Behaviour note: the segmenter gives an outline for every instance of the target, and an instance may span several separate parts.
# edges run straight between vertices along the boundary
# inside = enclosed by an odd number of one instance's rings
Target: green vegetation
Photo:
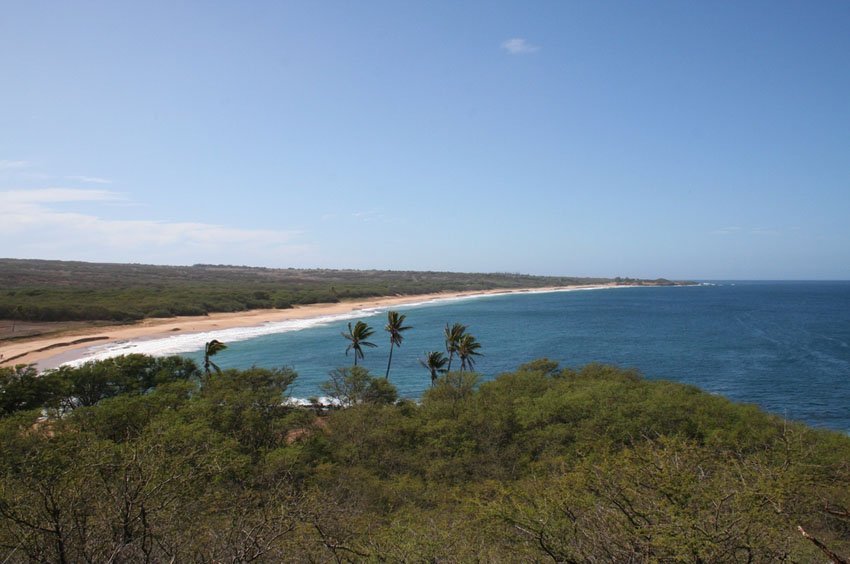
[[[847,558],[850,548],[850,437],[809,428],[680,384],[644,380],[634,373],[599,364],[572,371],[543,358],[484,384],[470,371],[441,374],[419,404],[397,398],[390,382],[359,367],[335,370],[324,389],[349,408],[322,413],[281,403],[296,375],[289,369],[224,370],[207,378],[193,362],[178,358],[155,359],[136,355],[50,372],[39,378],[28,367],[0,368],[0,449],[0,562],[137,561],[483,561],[630,562],[825,561],[825,549]],[[800,535],[799,525],[825,548]]]
[[[481,345],[473,335],[465,333],[458,342],[455,350],[461,362],[461,372],[468,370],[473,370],[476,356],[480,356],[482,353],[478,352],[481,347]]]
[[[385,378],[388,379],[392,361],[393,350],[395,346],[401,346],[404,338],[403,333],[413,327],[403,325],[407,316],[392,310],[388,312],[388,320],[384,330],[390,334],[390,350]]]
[[[460,323],[456,323],[451,326],[447,324],[444,330],[444,335],[446,351],[448,355],[447,372],[451,372],[451,367],[454,356],[457,352],[459,344],[465,334],[467,327]]]
[[[152,317],[203,315],[213,312],[229,312],[266,308],[287,308],[300,304],[337,302],[341,300],[450,291],[524,288],[574,284],[596,284],[614,281],[600,278],[540,277],[515,274],[474,274],[431,272],[271,269],[233,266],[199,265],[187,267],[30,260],[0,259],[0,319],[34,322],[102,321],[123,322]],[[6,331],[13,334],[11,321]]]
[[[426,353],[424,358],[419,360],[419,362],[424,368],[428,369],[431,377],[431,385],[434,386],[441,374],[444,374],[448,371],[446,367],[448,360],[441,351],[431,351]]]
[[[337,406],[348,407],[364,403],[379,404],[393,404],[397,399],[397,390],[390,384],[386,378],[375,378],[363,367],[355,366],[351,368],[338,368],[330,372],[330,379],[321,385],[321,389]]]
[[[207,376],[210,376],[211,372],[210,368],[213,368],[216,372],[220,373],[221,371],[220,367],[211,360],[211,357],[226,349],[227,345],[215,339],[205,343],[204,352],[204,369]]]
[[[346,357],[350,351],[354,351],[354,366],[357,366],[358,359],[364,359],[363,347],[375,348],[378,345],[366,340],[375,332],[369,325],[362,321],[357,321],[353,328],[350,322],[348,324],[348,332],[341,335],[350,342],[345,351]]]

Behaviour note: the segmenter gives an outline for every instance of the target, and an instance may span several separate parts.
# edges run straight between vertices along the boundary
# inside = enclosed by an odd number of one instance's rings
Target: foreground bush
[[[837,433],[814,430],[679,384],[645,381],[634,373],[600,365],[565,371],[548,361],[536,361],[482,385],[474,374],[448,374],[417,403],[394,400],[394,390],[367,374],[340,369],[329,386],[351,399],[349,407],[317,417],[312,410],[292,407],[283,401],[296,375],[290,370],[230,370],[206,379],[177,361],[142,357],[65,371],[63,379],[101,391],[85,401],[64,401],[65,408],[9,411],[0,423],[0,561],[270,561],[633,561],[825,561],[825,552],[797,531],[799,525],[835,554],[850,556],[850,438]]]

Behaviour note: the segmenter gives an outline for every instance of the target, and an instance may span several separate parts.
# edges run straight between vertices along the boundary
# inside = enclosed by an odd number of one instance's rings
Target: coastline
[[[212,313],[205,316],[193,316],[146,319],[134,324],[81,329],[60,336],[40,337],[0,345],[1,366],[13,366],[19,364],[36,364],[40,370],[54,368],[64,363],[82,359],[92,347],[132,341],[159,339],[171,336],[249,327],[257,327],[276,322],[313,319],[336,315],[348,314],[363,310],[406,306],[457,299],[524,293],[537,293],[626,287],[630,286],[612,283],[599,285],[582,285],[510,289],[479,290],[384,297],[370,299],[296,306],[290,309],[267,309],[228,313]]]

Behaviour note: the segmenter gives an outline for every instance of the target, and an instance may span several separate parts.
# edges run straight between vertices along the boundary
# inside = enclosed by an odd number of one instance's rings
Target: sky
[[[449,1],[54,2],[0,0],[0,257],[167,264],[203,263],[282,267],[508,272],[553,275],[661,277],[699,279],[850,279],[850,1],[599,1],[471,2]]]

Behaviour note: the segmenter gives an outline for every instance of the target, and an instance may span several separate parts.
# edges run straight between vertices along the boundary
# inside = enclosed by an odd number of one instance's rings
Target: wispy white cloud
[[[750,231],[751,234],[758,235],[780,235],[780,230],[772,228],[752,228]]]
[[[21,160],[0,160],[0,170],[8,170],[26,168],[32,165],[29,161]]]
[[[63,177],[44,173],[43,171],[33,170],[34,166],[33,162],[25,160],[20,160],[0,159],[0,172],[4,171],[8,173],[12,173],[19,178],[25,178],[31,180],[45,180],[62,178],[76,182],[95,184],[112,184],[112,180],[102,177],[86,175],[67,175]]]
[[[711,234],[716,235],[730,235],[738,233],[742,231],[742,227],[733,226],[725,227],[717,229],[711,232]]]
[[[0,202],[26,204],[41,204],[58,203],[107,201],[124,200],[123,196],[115,192],[106,190],[92,190],[54,187],[28,190],[11,190],[0,192]]]
[[[77,176],[67,176],[66,179],[85,183],[104,184],[110,184],[113,182],[109,179],[99,177],[87,176],[75,175]]]
[[[115,219],[104,217],[94,212],[71,212],[57,206],[62,203],[87,202],[92,205],[124,201],[120,194],[105,190],[84,190],[61,188],[0,191],[0,238],[3,242],[3,256],[40,257],[128,262],[181,263],[205,262],[247,264],[279,264],[283,260],[303,257],[313,247],[298,242],[301,232],[269,229],[248,229],[208,223],[163,221],[154,219]]]
[[[360,211],[354,212],[350,215],[357,220],[364,222],[370,222],[379,220],[383,219],[382,211],[374,210],[368,211]]]
[[[738,226],[731,226],[717,229],[710,233],[714,235],[739,235],[743,234],[758,235],[777,235],[782,234],[780,230],[772,228],[763,228],[759,227],[753,228],[745,228]]]
[[[520,38],[511,38],[502,42],[501,47],[509,53],[513,55],[531,54],[540,50],[539,46],[529,43],[526,39]]]

